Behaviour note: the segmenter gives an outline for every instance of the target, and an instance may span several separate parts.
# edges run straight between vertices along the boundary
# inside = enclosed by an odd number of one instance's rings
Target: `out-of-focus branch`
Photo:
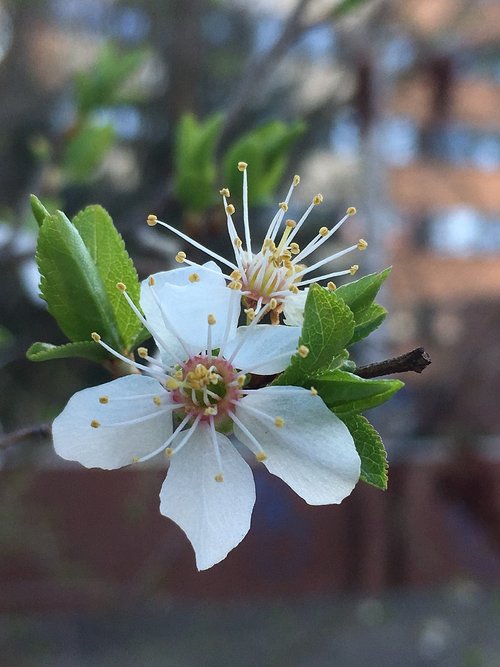
[[[366,365],[357,368],[354,373],[363,378],[373,378],[396,373],[413,372],[421,373],[427,366],[431,364],[431,357],[421,346],[409,352],[396,357]]]
[[[0,436],[0,450],[4,450],[25,440],[36,438],[50,438],[52,430],[50,423],[43,423],[27,427],[21,428],[10,433]]]

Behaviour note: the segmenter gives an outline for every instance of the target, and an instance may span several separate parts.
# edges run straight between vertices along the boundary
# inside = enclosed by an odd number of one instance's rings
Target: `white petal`
[[[352,437],[343,422],[330,412],[319,396],[313,396],[308,390],[298,387],[266,387],[243,398],[236,406],[236,415],[261,445],[268,458],[263,462],[269,471],[282,479],[309,504],[316,505],[340,503],[353,489],[360,475],[360,461]],[[235,425],[235,436],[252,449],[252,445],[247,435]],[[266,419],[246,409],[245,405],[265,413],[273,419]],[[274,420],[278,415],[284,419],[284,427],[275,427]]]
[[[97,467],[105,469],[115,469],[132,463],[134,457],[140,457],[151,452],[161,445],[172,432],[172,419],[171,412],[164,409],[170,402],[169,393],[154,379],[138,375],[129,375],[105,384],[80,391],[71,398],[61,414],[54,420],[52,429],[54,446],[57,454],[63,458],[76,461],[87,467]],[[130,424],[131,420],[143,418],[152,415],[149,419]],[[160,397],[162,405],[156,405],[152,399],[156,396]],[[93,419],[101,424],[96,429],[90,425]],[[103,397],[108,399],[108,403],[102,403],[98,400]]]
[[[226,281],[219,266],[213,261],[209,261],[200,266],[185,266],[175,269],[154,274],[154,278],[159,288],[166,283],[172,285],[183,286],[187,286],[191,284],[189,277],[194,273],[198,274],[200,279],[203,283],[215,286],[225,286]]]
[[[232,362],[235,367],[246,371],[264,375],[278,373],[282,371],[289,365],[291,357],[296,351],[301,331],[300,327],[289,327],[259,324],[251,327],[239,327],[234,338],[227,346],[224,351],[224,357],[229,358],[232,352],[244,336],[244,341]]]
[[[195,549],[197,567],[200,571],[209,568],[223,559],[243,538],[249,530],[251,514],[255,500],[255,488],[251,470],[238,453],[227,437],[216,433],[222,461],[224,482],[218,482],[213,478],[219,472],[208,425],[200,425],[190,441],[177,453],[172,456],[169,471],[160,493],[160,511],[178,524],[183,529]]]
[[[231,298],[234,291],[227,288],[225,279],[199,267],[186,273],[185,268],[153,275],[156,283],[152,289],[146,280],[142,283],[140,303],[147,320],[167,345],[182,357],[177,338],[182,339],[193,355],[204,350],[207,342],[208,324],[207,319],[209,314],[215,315],[216,324],[212,326],[212,342],[214,348],[219,346],[224,334],[228,317],[230,317],[230,339],[234,334],[239,316],[239,307],[230,308]],[[195,271],[201,279],[197,282],[190,282],[187,277]],[[164,318],[153,296],[152,291],[153,288],[161,304]],[[177,337],[166,326],[164,316],[174,329]],[[175,282],[171,281],[171,273],[175,274]],[[179,277],[179,271],[185,272]]]
[[[305,289],[301,290],[296,294],[291,294],[287,296],[284,302],[284,324],[290,326],[302,326],[304,318],[304,309],[309,287]]]

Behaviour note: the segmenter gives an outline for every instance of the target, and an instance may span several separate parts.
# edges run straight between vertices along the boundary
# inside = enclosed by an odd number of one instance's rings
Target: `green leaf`
[[[49,211],[45,207],[39,199],[35,195],[31,194],[30,196],[30,200],[32,211],[36,221],[40,228],[43,223],[46,217],[50,215]]]
[[[124,283],[127,287],[127,291],[133,302],[138,305],[140,296],[140,285],[135,267],[125,248],[123,239],[115,227],[110,216],[105,209],[98,205],[93,205],[87,207],[76,215],[73,222],[85,245],[96,268],[97,272],[106,292],[121,340],[120,350],[127,352],[138,342],[147,338],[151,335],[144,330],[140,322],[127,303],[123,295],[116,287],[118,282]]]
[[[332,18],[336,19],[348,14],[359,7],[360,7],[368,2],[368,0],[340,0],[340,2],[332,9],[331,14]]]
[[[69,180],[78,183],[82,183],[91,180],[114,141],[115,131],[111,124],[103,125],[97,125],[85,121],[77,130],[75,134],[66,145],[64,149],[62,164],[65,173]]]
[[[222,114],[214,114],[203,121],[198,121],[193,114],[184,114],[179,122],[176,133],[176,142],[174,159],[176,176],[174,184],[174,192],[187,211],[202,212],[216,201],[215,179],[216,175],[215,148],[222,126],[223,118]]]
[[[60,328],[72,342],[90,341],[91,333],[96,330],[112,347],[119,348],[121,342],[115,323],[112,307],[98,271],[89,252],[76,228],[62,212],[58,212],[46,218],[40,229],[37,247],[36,258],[41,277],[40,288],[42,297],[47,303],[49,311],[58,323]]]
[[[248,191],[249,205],[255,205],[268,204],[283,177],[290,151],[296,140],[303,134],[305,127],[304,122],[298,122],[288,125],[280,121],[273,121],[256,129],[252,130],[235,141],[228,149],[223,159],[223,169],[224,183],[230,190],[232,194],[239,200],[242,189],[242,179],[237,167],[238,162],[243,161],[248,164],[248,177],[251,184]]]
[[[48,343],[38,342],[31,345],[26,354],[27,358],[31,361],[44,361],[63,358],[80,357],[89,359],[93,361],[102,361],[110,356],[101,346],[96,344],[92,341],[80,341],[56,346]]]
[[[313,283],[309,290],[304,310],[304,321],[299,346],[303,345],[308,348],[309,352],[305,358],[297,354],[292,357],[291,364],[275,381],[277,385],[301,385],[307,380],[331,368],[333,360],[337,357],[340,365],[345,359],[344,347],[351,340],[354,329],[354,317],[348,306],[334,293]]]
[[[386,452],[381,437],[366,418],[360,415],[342,418],[352,435],[356,448],[361,460],[361,470],[360,479],[369,484],[383,490],[387,490],[388,474],[388,469]]]
[[[340,370],[328,372],[305,383],[306,387],[314,385],[325,404],[340,417],[358,413],[377,406],[388,400],[399,390],[403,387],[404,383],[399,380],[389,379],[365,379],[348,372]]]
[[[353,344],[364,338],[377,328],[378,328],[385,318],[387,314],[387,310],[379,304],[372,303],[368,308],[358,315],[355,326],[353,337],[349,344]]]

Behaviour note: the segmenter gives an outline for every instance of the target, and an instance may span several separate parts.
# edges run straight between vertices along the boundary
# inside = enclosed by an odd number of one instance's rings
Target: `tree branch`
[[[24,440],[32,438],[47,438],[51,436],[51,423],[42,423],[33,426],[25,427],[4,435],[0,436],[0,450],[4,450]]]
[[[396,357],[359,367],[353,372],[357,375],[363,378],[373,378],[385,375],[414,371],[413,372],[421,373],[427,366],[431,364],[431,357],[421,346],[411,351]]]

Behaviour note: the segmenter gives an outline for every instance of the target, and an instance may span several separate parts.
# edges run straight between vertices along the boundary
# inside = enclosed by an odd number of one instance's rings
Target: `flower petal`
[[[282,371],[289,365],[291,357],[296,351],[301,331],[300,327],[290,327],[262,324],[250,327],[239,327],[234,338],[226,347],[224,351],[224,357],[229,358],[232,352],[241,341],[242,337],[246,338],[231,363],[237,368],[250,372],[264,375],[278,373]]]
[[[99,386],[85,389],[77,393],[71,398],[61,414],[54,420],[52,429],[54,446],[57,454],[63,458],[76,461],[87,467],[97,467],[105,469],[115,469],[132,463],[134,457],[140,457],[153,451],[160,446],[172,432],[172,420],[171,411],[165,407],[170,405],[170,394],[155,380],[141,375],[130,375]],[[161,405],[155,404],[154,397],[161,400]],[[91,426],[92,421],[96,427]]]
[[[353,489],[360,475],[360,461],[352,437],[347,428],[325,405],[319,396],[312,395],[310,391],[299,387],[266,387],[246,396],[236,406],[236,415],[259,443],[268,457],[264,462],[269,471],[282,479],[309,504],[316,505],[340,503]],[[235,434],[238,439],[255,451],[247,435],[235,424]],[[278,416],[283,418],[285,424],[279,429],[273,421]],[[268,416],[252,412],[252,408]]]
[[[284,324],[290,326],[302,326],[304,319],[304,310],[309,288],[306,288],[295,294],[292,293],[287,296],[284,302],[284,307],[283,311],[284,315]]]
[[[255,489],[252,472],[226,436],[217,432],[216,436],[222,462],[224,482],[217,482],[214,477],[219,471],[208,425],[200,424],[197,431],[180,451],[172,456],[169,471],[160,493],[160,512],[175,521],[185,532],[195,551],[198,570],[209,568],[223,559],[243,538],[249,530],[251,514],[255,500]]]
[[[187,271],[184,268],[155,274],[153,288],[145,281],[141,285],[141,306],[148,322],[168,346],[179,356],[179,346],[178,339],[182,339],[193,355],[204,350],[207,342],[208,325],[207,320],[209,314],[215,315],[216,323],[212,327],[212,342],[214,348],[218,347],[223,338],[226,328],[226,322],[230,317],[230,339],[234,334],[239,316],[239,307],[230,306],[234,291],[227,288],[225,279],[201,267]],[[165,325],[165,317],[175,329],[177,336]],[[199,281],[190,282],[188,276],[194,273],[198,275]],[[152,292],[153,289],[161,306],[161,310]],[[217,268],[213,261],[204,266],[212,265]]]

